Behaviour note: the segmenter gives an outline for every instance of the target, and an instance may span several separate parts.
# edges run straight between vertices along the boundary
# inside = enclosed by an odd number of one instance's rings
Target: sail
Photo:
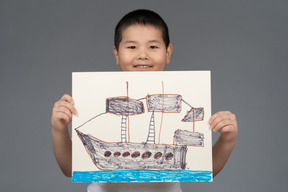
[[[146,99],[147,103],[148,111],[153,112],[151,111],[157,112],[176,113],[180,113],[181,111],[181,103],[182,97],[181,95],[173,94],[156,94],[154,95],[147,95]]]
[[[203,107],[197,108],[193,108],[192,106],[192,108],[186,115],[182,120],[183,122],[187,122],[202,121],[204,118],[204,109]]]
[[[106,101],[106,111],[107,113],[111,113],[119,115],[127,115],[125,116],[132,115],[140,114],[144,113],[144,107],[143,102],[137,100],[131,99],[127,97],[114,97],[112,98],[107,98]]]
[[[202,146],[203,148],[204,144],[204,135],[205,134],[196,132],[192,132],[185,130],[176,130],[174,134],[174,144],[179,145],[194,146],[198,146],[198,147]]]

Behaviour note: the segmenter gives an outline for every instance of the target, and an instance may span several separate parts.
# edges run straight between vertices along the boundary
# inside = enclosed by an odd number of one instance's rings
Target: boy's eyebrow
[[[124,44],[133,43],[137,43],[137,41],[132,40],[128,40],[124,42]],[[151,40],[147,42],[151,43],[160,43],[160,41],[158,40]]]
[[[160,43],[160,41],[158,40],[151,40],[147,42],[151,43]]]
[[[124,44],[131,43],[136,43],[138,41],[128,40],[124,42]]]

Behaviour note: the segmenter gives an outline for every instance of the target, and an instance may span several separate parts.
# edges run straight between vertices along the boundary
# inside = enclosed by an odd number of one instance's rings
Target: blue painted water
[[[97,182],[151,182],[149,181],[156,182],[164,182],[162,181],[171,182],[212,182],[212,171],[203,171],[181,170],[164,170],[166,171],[160,170],[148,170],[140,169],[138,170],[125,170],[103,171],[74,171],[73,173],[72,182],[86,183]]]

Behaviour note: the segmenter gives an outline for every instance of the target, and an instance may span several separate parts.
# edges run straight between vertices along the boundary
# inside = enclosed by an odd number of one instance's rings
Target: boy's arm
[[[74,102],[71,96],[67,95],[63,95],[63,96],[60,100],[55,103],[53,108],[51,120],[52,130],[53,146],[54,154],[58,164],[60,167],[62,171],[65,176],[70,177],[72,176],[72,142],[69,133],[68,128],[68,124],[71,122],[72,118],[72,114],[77,114],[77,112],[75,108],[74,107]]]
[[[221,111],[216,113],[212,116],[208,122],[210,124],[210,128],[215,132],[219,132],[221,134],[218,140],[217,141],[214,145],[212,150],[213,154],[213,176],[215,176],[222,170],[226,163],[235,145],[238,132],[238,128],[237,121],[235,114],[234,114],[229,111]]]

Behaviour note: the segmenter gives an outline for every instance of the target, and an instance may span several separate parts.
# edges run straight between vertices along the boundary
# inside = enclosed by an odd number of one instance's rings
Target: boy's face
[[[170,57],[173,49],[171,43],[167,49],[163,40],[161,31],[153,26],[136,25],[132,25],[125,29],[122,33],[122,39],[119,45],[119,50],[117,51],[114,45],[114,52],[116,60],[116,64],[119,65],[122,71],[160,71],[164,70],[165,66],[170,62]]]

